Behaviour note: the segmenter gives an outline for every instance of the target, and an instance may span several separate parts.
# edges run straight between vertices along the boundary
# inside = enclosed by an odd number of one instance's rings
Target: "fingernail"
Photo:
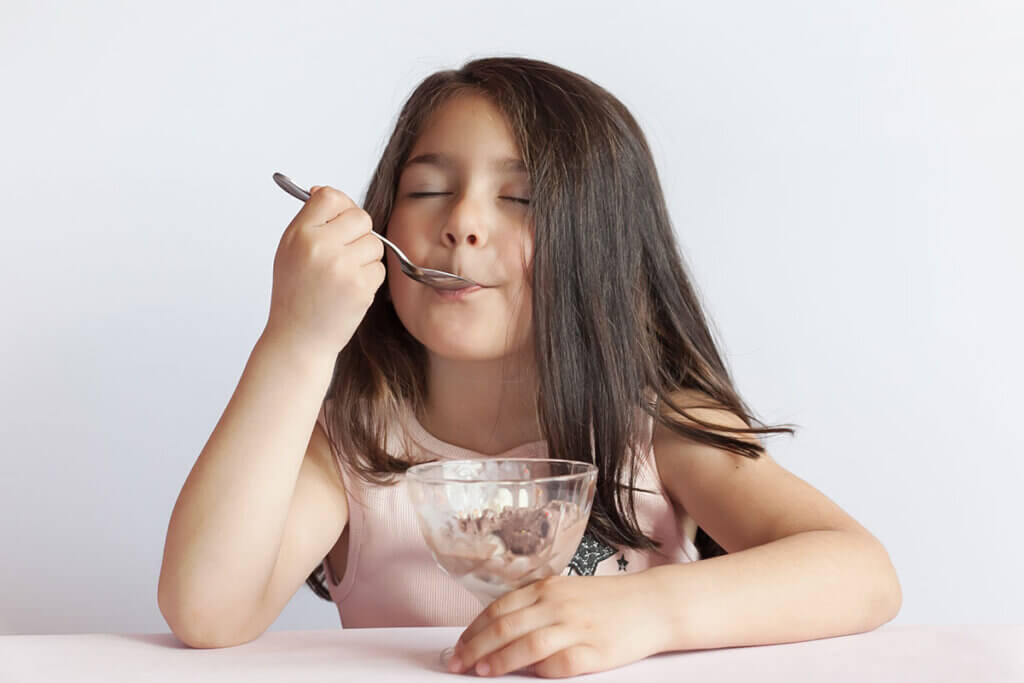
[[[448,667],[451,672],[456,673],[460,673],[462,669],[463,665],[461,661],[457,656],[453,656],[449,661]]]
[[[476,666],[476,673],[481,676],[486,676],[490,672],[490,668],[485,661],[479,661]]]

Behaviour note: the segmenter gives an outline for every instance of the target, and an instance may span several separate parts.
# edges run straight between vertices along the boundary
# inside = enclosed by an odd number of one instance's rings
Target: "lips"
[[[452,263],[434,264],[432,263],[425,267],[438,272],[450,274],[477,284],[484,288],[491,286],[465,272],[458,264]]]
[[[478,285],[455,290],[445,290],[435,289],[434,292],[444,300],[453,301],[462,300],[476,292],[480,291],[485,288]]]

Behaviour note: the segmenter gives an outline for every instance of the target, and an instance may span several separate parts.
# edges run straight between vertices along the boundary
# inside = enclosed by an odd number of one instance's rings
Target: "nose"
[[[442,242],[448,247],[455,247],[466,245],[473,247],[483,247],[487,242],[488,231],[485,227],[486,213],[479,204],[470,197],[465,194],[456,201],[449,214],[448,220],[441,233]]]

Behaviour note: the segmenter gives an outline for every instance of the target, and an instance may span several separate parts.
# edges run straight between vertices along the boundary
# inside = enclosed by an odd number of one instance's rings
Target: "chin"
[[[482,316],[478,310],[449,307],[427,307],[417,300],[396,299],[394,303],[396,313],[408,332],[422,344],[430,354],[450,361],[473,362],[493,361],[522,355],[531,343],[530,335],[523,330],[528,327],[522,320],[514,319],[511,324],[497,312]]]
[[[446,336],[442,338],[430,338],[420,340],[430,354],[450,361],[473,362],[484,362],[497,360],[518,354],[522,349],[509,348],[505,346],[504,340],[484,339],[475,339],[469,336]]]

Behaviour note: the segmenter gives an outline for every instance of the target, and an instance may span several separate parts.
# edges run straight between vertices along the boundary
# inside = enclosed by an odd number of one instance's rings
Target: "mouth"
[[[474,293],[488,288],[480,285],[474,285],[459,289],[449,290],[433,289],[434,293],[438,295],[442,299],[448,301],[456,301],[464,299]]]
[[[439,274],[452,275],[480,286],[482,288],[488,288],[492,285],[485,284],[484,282],[473,277],[466,272],[459,266],[453,263],[436,264],[432,264],[428,266],[423,266],[424,270]],[[449,290],[452,291],[460,291],[458,290]]]

